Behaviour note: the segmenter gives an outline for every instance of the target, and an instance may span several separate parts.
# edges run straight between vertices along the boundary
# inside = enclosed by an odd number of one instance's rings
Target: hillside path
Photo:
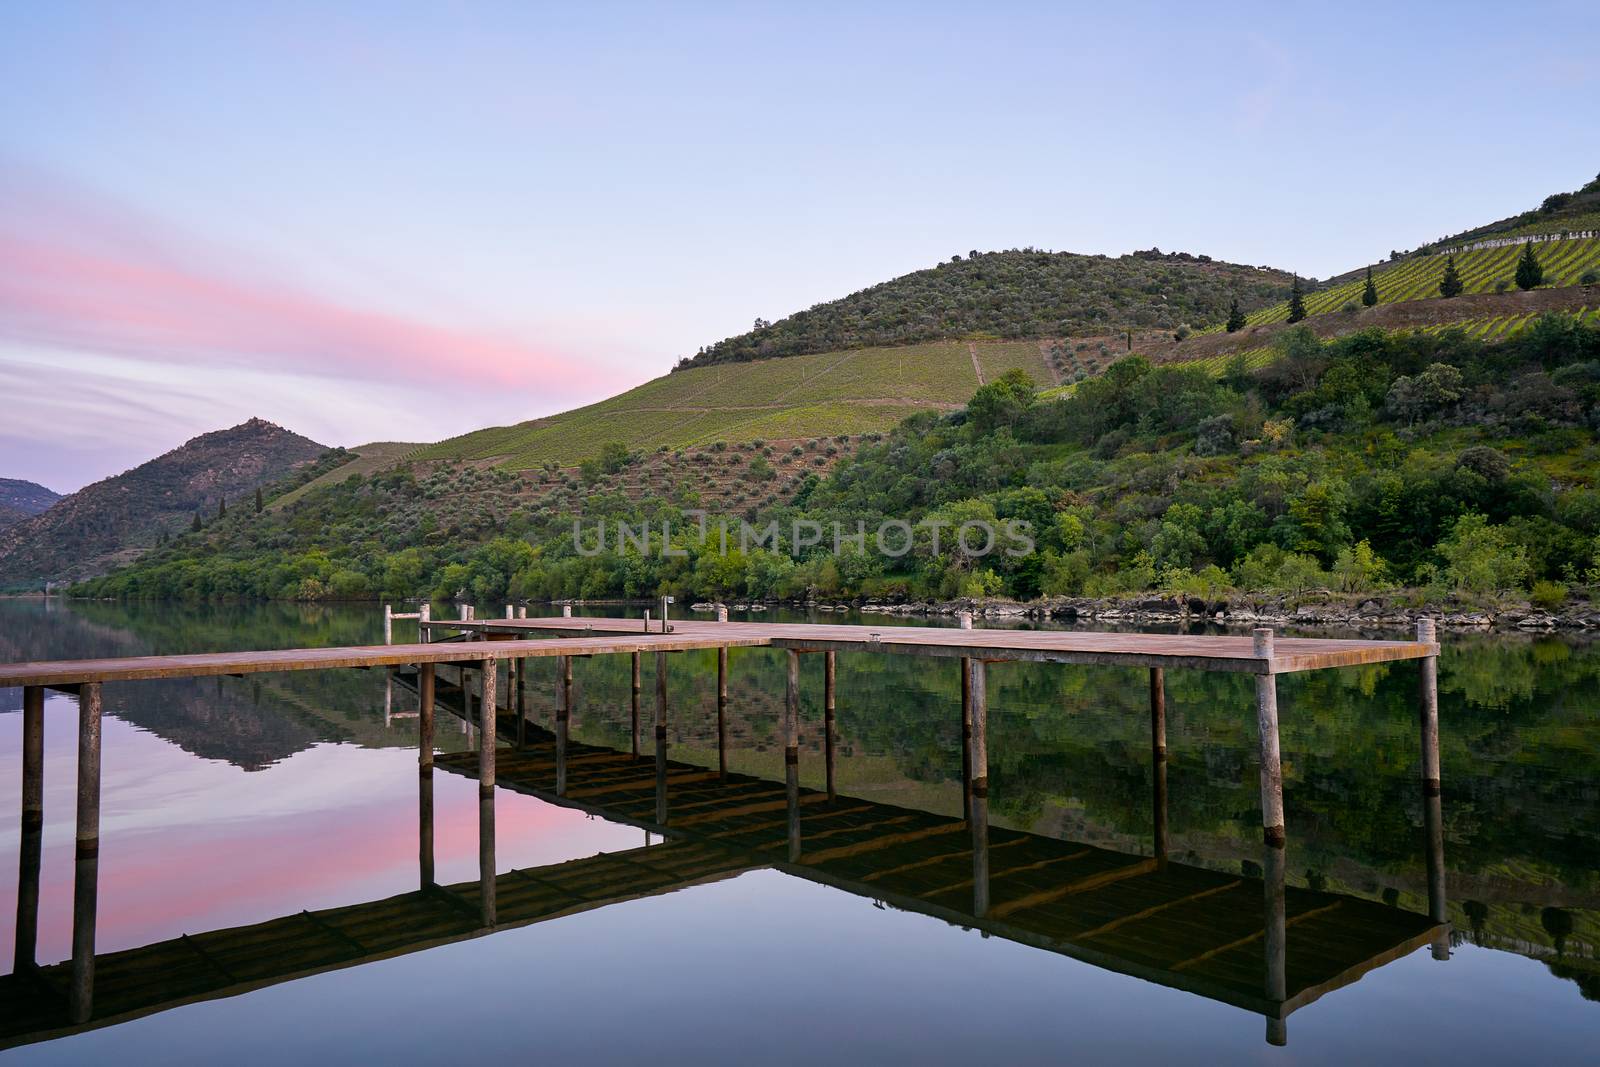
[[[981,366],[978,357],[975,343],[968,342],[969,354],[979,387],[986,385]]]

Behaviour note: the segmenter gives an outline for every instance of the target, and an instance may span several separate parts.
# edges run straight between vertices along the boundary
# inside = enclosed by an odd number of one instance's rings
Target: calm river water
[[[990,821],[995,837],[992,925],[861,889],[908,873],[870,865],[962,818],[958,672],[954,662],[842,654],[838,663],[837,801],[805,810],[863,811],[886,826],[839,848],[808,837],[807,854],[857,864],[849,879],[815,877],[760,849],[700,870],[708,845],[673,882],[573,891],[583,905],[482,936],[436,939],[334,969],[298,966],[278,933],[239,936],[290,980],[235,982],[237,966],[206,951],[214,932],[415,893],[420,879],[416,695],[377,670],[107,685],[96,946],[102,956],[190,937],[197,966],[231,996],[188,997],[115,1023],[0,1051],[3,1063],[638,1062],[920,1063],[1205,1062],[1595,1063],[1600,1034],[1600,644],[1562,637],[1446,635],[1440,667],[1444,848],[1453,936],[1444,962],[1424,943],[1365,962],[1287,1019],[1287,1048],[1267,1044],[1263,1017],[1209,992],[1196,976],[1233,952],[1246,986],[1257,979],[1262,874],[1252,693],[1248,677],[1168,671],[1168,856],[1195,888],[1179,902],[1139,903],[1155,826],[1145,672],[1012,664],[990,668]],[[1423,803],[1418,785],[1415,663],[1290,676],[1279,681],[1288,827],[1289,981],[1313,958],[1428,910]],[[373,606],[188,607],[0,601],[0,661],[379,642],[382,618]],[[494,803],[495,867],[541,886],[562,876],[553,865],[642,848],[640,870],[678,846],[595,799],[578,808],[516,790],[505,747]],[[71,957],[76,706],[71,696],[46,696],[43,851],[36,959],[43,966]],[[777,728],[784,688],[782,652],[733,650],[728,718],[730,770],[781,784],[785,774]],[[0,960],[12,960],[20,852],[21,690],[0,688]],[[478,879],[480,812],[477,785],[442,756],[433,791],[435,881],[446,886]],[[669,748],[672,761],[716,768],[713,652],[671,658]],[[576,661],[573,741],[628,753],[631,742],[627,657]],[[1035,931],[1096,901],[1116,915],[1088,938],[1161,930],[1102,954],[1054,951]],[[1091,862],[1116,853],[1116,878],[1071,896],[1042,859],[1007,889],[1005,847]],[[805,657],[801,787],[823,787],[821,657]],[[409,932],[388,906],[345,943],[403,945]],[[534,722],[552,725],[554,666],[543,659],[529,677]],[[469,752],[466,724],[440,712],[439,752]],[[8,1029],[28,1029],[16,982],[6,978]]]

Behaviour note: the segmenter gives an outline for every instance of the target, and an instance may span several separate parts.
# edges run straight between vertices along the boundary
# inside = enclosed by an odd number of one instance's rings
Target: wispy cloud
[[[209,245],[173,225],[144,217],[111,199],[0,164],[0,341],[130,356],[140,359],[213,366],[224,364],[351,378],[428,383],[468,374],[482,385],[539,386],[542,397],[587,396],[609,384],[603,368],[527,340],[411,315],[354,306],[297,285],[248,255]]]

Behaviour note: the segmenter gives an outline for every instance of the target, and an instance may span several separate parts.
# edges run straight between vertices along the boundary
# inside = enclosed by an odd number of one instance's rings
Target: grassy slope
[[[366,475],[390,468],[410,456],[424,446],[416,443],[396,442],[374,442],[349,450],[356,455],[351,461],[333,469],[274,499],[268,506],[268,510],[275,510],[291,504],[317,487],[342,481],[354,474]]]
[[[1438,287],[1448,257],[1440,255],[1411,257],[1373,268],[1380,304],[1439,297]],[[1541,243],[1534,247],[1545,272],[1546,286],[1573,286],[1586,271],[1600,271],[1600,238]],[[1493,292],[1498,281],[1512,284],[1517,257],[1521,254],[1521,245],[1467,251],[1454,257],[1467,293]],[[1349,301],[1359,304],[1365,281],[1364,274],[1336,286],[1306,295],[1305,304],[1309,316],[1338,311]],[[1286,321],[1288,310],[1286,301],[1247,315],[1247,323],[1252,325]]]
[[[601,403],[517,425],[484,429],[415,452],[418,460],[461,459],[493,462],[511,469],[533,469],[549,463],[567,467],[597,455],[606,442],[619,441],[634,449],[683,448],[718,441],[781,440],[883,431],[919,410],[955,408],[966,402],[979,384],[967,342],[945,342],[901,347],[863,349],[689,369],[658,378]],[[1054,383],[1036,341],[980,343],[974,346],[986,381],[1013,367],[1022,368],[1042,386]]]

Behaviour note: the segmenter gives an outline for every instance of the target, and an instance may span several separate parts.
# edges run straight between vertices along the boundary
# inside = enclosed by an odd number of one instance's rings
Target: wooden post
[[[790,861],[797,861],[800,853],[801,829],[798,796],[798,752],[800,737],[800,683],[799,679],[800,653],[790,649],[787,660],[786,689],[783,724],[786,789],[790,799],[788,805],[788,836]]]
[[[666,786],[667,764],[667,711],[668,689],[668,655],[664,650],[655,653],[655,725],[654,729],[657,777],[656,817],[658,823],[665,825],[668,820],[668,802]]]
[[[1282,1015],[1283,1003],[1287,997],[1286,962],[1286,897],[1285,886],[1286,856],[1283,847],[1268,844],[1264,848],[1263,872],[1265,903],[1264,934],[1265,967],[1264,994],[1275,1011],[1266,1018],[1266,1039],[1269,1044],[1281,1047],[1287,1043],[1286,1021]]]
[[[801,822],[798,763],[786,760],[785,773],[787,827],[787,854],[789,862],[799,862],[802,855],[802,826]]]
[[[517,619],[527,619],[527,608],[524,604],[517,607]]]
[[[636,651],[631,654],[631,732],[632,756],[639,757],[641,750],[641,734],[640,713],[641,691],[641,653]]]
[[[1154,852],[1159,864],[1164,867],[1168,857],[1167,788],[1168,757],[1166,737],[1166,718],[1164,672],[1163,668],[1150,668],[1149,673],[1153,786],[1153,830]]]
[[[988,798],[987,723],[987,703],[986,664],[983,660],[973,659],[968,661],[968,687],[970,696],[972,727],[970,781],[973,800]]]
[[[728,668],[729,650],[725,645],[717,649],[717,677],[716,718],[719,776],[725,779],[727,774],[726,730],[726,710],[728,691]],[[725,621],[725,609],[722,609],[723,621]]]
[[[717,623],[728,623],[728,609],[725,604],[719,603],[716,607],[716,613]]]
[[[384,707],[384,723],[386,730],[392,726],[393,702],[394,669],[389,667],[385,672]]]
[[[436,665],[432,663],[419,664],[418,684],[419,698],[419,767],[431,770],[434,762],[434,714],[436,679]]]
[[[1437,681],[1437,656],[1427,656],[1420,661],[1419,694],[1419,717],[1421,748],[1421,769],[1430,917],[1441,925],[1449,922],[1443,843],[1440,744]],[[1417,622],[1416,637],[1419,642],[1432,643],[1437,641],[1436,623],[1431,617]],[[1432,946],[1433,959],[1444,961],[1449,959],[1449,932],[1442,927]]]
[[[476,736],[473,718],[473,694],[469,667],[462,666],[459,670],[459,674],[463,697],[463,723],[470,743],[476,743]]]
[[[570,668],[567,656],[557,656],[556,661],[557,678],[556,683],[557,696],[556,719],[556,791],[558,796],[565,796],[567,785],[567,752],[570,729]]]
[[[660,632],[665,633],[669,631],[669,608],[670,599],[667,595],[662,595],[659,600],[660,610]]]
[[[16,917],[13,973],[20,974],[36,965],[36,955],[42,851],[43,755],[43,691],[42,687],[30,686],[23,689],[22,791],[18,891]]]
[[[961,679],[961,741],[963,816],[969,820],[972,816],[972,756],[971,661],[964,657],[959,660]],[[970,612],[959,612],[958,617],[959,628],[965,630],[972,629],[972,616]]]
[[[973,915],[980,918],[985,916],[990,905],[990,867],[988,823],[988,798],[975,796],[971,798],[969,819],[973,853]]]
[[[431,628],[427,625],[431,620],[431,604],[425,600],[419,607],[419,643],[428,643],[431,639]]]
[[[497,734],[497,696],[496,692],[498,675],[497,662],[493,657],[482,659],[481,677],[482,689],[480,708],[479,758],[479,773],[480,793],[491,793],[495,784],[495,765]]]
[[[469,617],[468,608],[464,603],[459,606],[459,621],[467,621]]]
[[[480,922],[485,927],[494,927],[497,919],[495,841],[495,805],[492,787],[487,791],[480,791],[479,814]]]
[[[76,857],[71,982],[69,993],[70,1015],[75,1023],[87,1022],[92,1012],[98,879],[98,848],[101,776],[102,698],[100,683],[85,683],[79,689],[78,773],[76,815]]]
[[[431,764],[419,768],[419,806],[418,810],[419,826],[419,889],[426,890],[435,884],[433,768]]]
[[[386,645],[392,644],[392,634],[393,618],[392,605],[385,602],[384,607],[383,627],[384,641]]]
[[[826,790],[829,801],[837,800],[835,773],[836,741],[836,653],[830,650],[825,652],[824,735]]]
[[[1258,735],[1260,750],[1260,790],[1264,839],[1267,847],[1283,849],[1286,839],[1275,675],[1272,671],[1271,659],[1274,653],[1274,637],[1271,628],[1257,628],[1253,630],[1254,655],[1267,661],[1256,676]]]
[[[514,659],[507,662],[509,694],[509,702],[516,722],[515,743],[518,750],[526,746],[527,722],[525,703],[525,688],[523,681],[527,666],[527,659]]]
[[[562,617],[567,618],[572,617],[572,606],[569,602],[562,605]]]

